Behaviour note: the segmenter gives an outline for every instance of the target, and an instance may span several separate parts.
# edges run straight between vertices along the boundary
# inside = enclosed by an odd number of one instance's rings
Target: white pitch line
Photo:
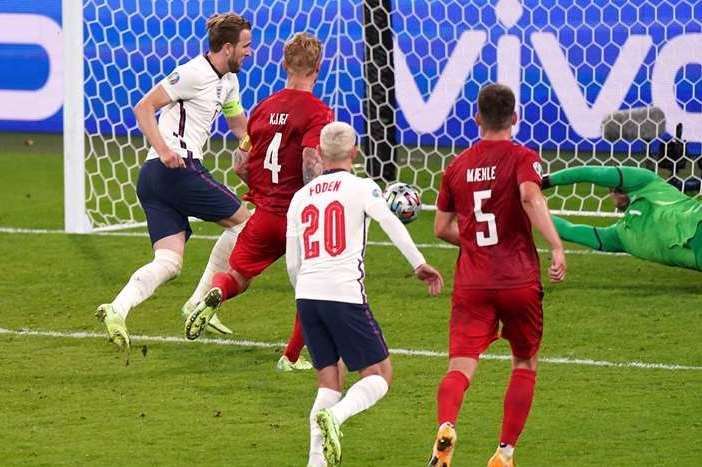
[[[673,364],[642,362],[638,361],[616,362],[587,359],[576,359],[565,357],[539,357],[539,363],[617,368],[623,368],[679,371],[683,370],[694,371],[702,371],[702,366],[694,366]],[[284,346],[284,342],[261,342],[257,341],[213,338],[202,338],[195,341],[189,341],[182,337],[168,336],[156,336],[134,335],[130,337],[134,341],[196,344],[258,348],[275,348]],[[25,329],[13,330],[0,327],[0,334],[22,336],[45,337],[77,339],[105,339],[105,334],[89,332],[74,332],[40,331]],[[449,355],[445,352],[426,350],[396,348],[398,349],[390,349],[390,353],[396,355],[439,358],[445,358]],[[483,354],[480,359],[489,360],[507,361],[512,359],[509,355]]]
[[[69,235],[65,231],[56,229],[32,229],[5,227],[0,227],[0,233],[17,234],[60,234]],[[620,256],[630,256],[626,253],[615,253],[584,249],[569,250],[565,250],[565,254],[580,255],[593,255]],[[95,232],[86,235],[117,237],[148,237],[148,233],[144,232]],[[418,243],[417,248],[458,249],[453,245],[445,243]],[[216,240],[220,237],[216,235],[204,235],[194,234],[189,238],[197,240]],[[367,244],[371,246],[393,246],[392,242],[384,241],[368,241]],[[549,250],[538,248],[538,253],[549,253]],[[79,236],[85,234],[75,234]]]

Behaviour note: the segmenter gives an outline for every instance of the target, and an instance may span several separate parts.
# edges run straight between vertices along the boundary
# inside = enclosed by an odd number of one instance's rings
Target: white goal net
[[[251,21],[255,54],[239,72],[244,107],[250,111],[258,100],[284,87],[285,75],[280,65],[283,44],[294,32],[307,31],[322,39],[325,49],[322,70],[315,93],[335,110],[337,119],[351,122],[362,137],[362,146],[377,163],[368,175],[406,181],[421,189],[423,203],[434,204],[442,171],[455,155],[479,137],[473,116],[480,87],[495,80],[510,85],[517,95],[520,120],[514,139],[540,152],[547,172],[582,164],[621,164],[650,167],[684,191],[699,195],[702,164],[698,158],[702,136],[702,6],[696,1],[620,1],[555,0],[551,2],[508,0],[486,2],[475,0],[365,0],[232,1],[82,0],[82,63],[85,81],[72,83],[84,102],[84,209],[94,230],[134,225],[144,220],[135,192],[139,168],[148,148],[136,125],[132,110],[141,97],[174,67],[206,51],[205,19],[215,12],[234,11]],[[553,210],[601,215],[613,213],[604,192],[587,185],[550,191],[549,204]],[[206,149],[206,164],[218,178],[241,194],[245,188],[231,169],[231,153],[236,143],[220,118]],[[663,115],[664,121],[624,120],[605,140],[602,123],[610,113],[635,108],[634,115]]]

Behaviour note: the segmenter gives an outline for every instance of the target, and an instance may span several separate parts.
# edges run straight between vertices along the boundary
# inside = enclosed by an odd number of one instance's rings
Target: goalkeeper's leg
[[[552,215],[555,227],[559,235],[563,240],[579,244],[599,251],[616,252],[624,251],[618,236],[615,226],[603,227],[596,227],[588,225],[578,224],[574,224],[558,216]]]

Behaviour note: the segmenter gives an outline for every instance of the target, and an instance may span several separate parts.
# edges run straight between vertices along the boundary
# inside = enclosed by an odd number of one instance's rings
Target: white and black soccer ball
[[[399,182],[387,186],[385,190],[384,197],[390,210],[405,224],[412,222],[418,217],[421,210],[421,201],[419,193],[415,188],[408,184]]]

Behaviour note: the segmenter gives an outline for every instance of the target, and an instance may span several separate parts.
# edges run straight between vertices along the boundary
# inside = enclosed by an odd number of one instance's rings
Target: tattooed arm
[[[306,184],[313,179],[322,173],[322,162],[321,157],[316,149],[308,147],[303,148],[302,161],[302,171],[304,184]]]
[[[248,183],[248,165],[249,153],[237,147],[233,154],[233,166],[236,173],[243,182]]]

